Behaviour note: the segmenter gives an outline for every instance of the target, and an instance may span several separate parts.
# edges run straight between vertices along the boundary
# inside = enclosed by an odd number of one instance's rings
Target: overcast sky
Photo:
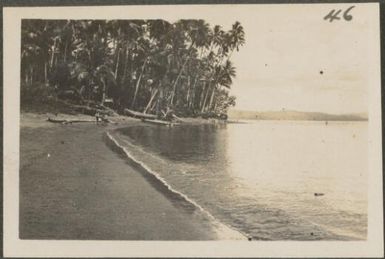
[[[89,7],[62,8],[54,12],[49,8],[44,14],[26,9],[27,18],[74,19],[162,19],[173,21],[180,19],[204,19],[212,25],[219,24],[228,30],[235,21],[240,21],[244,28],[246,36],[246,43],[239,52],[233,54],[232,59],[237,69],[237,77],[234,82],[232,92],[237,98],[236,109],[259,110],[287,110],[316,111],[334,113],[366,113],[368,109],[368,90],[370,82],[377,75],[378,63],[378,32],[373,28],[378,28],[378,3],[356,4],[350,13],[354,18],[350,21],[341,20],[326,21],[322,18],[333,9],[342,9],[341,13],[353,4],[311,4],[205,5],[141,6]]]
[[[244,28],[246,36],[246,44],[232,58],[237,68],[237,76],[233,86],[232,92],[237,98],[236,109],[259,110],[284,110],[317,111],[333,113],[346,113],[367,112],[368,85],[370,54],[369,44],[371,35],[367,12],[358,6],[352,9],[353,20],[349,22],[341,19],[329,22],[322,19],[332,8],[319,5],[288,5],[279,7],[256,9],[252,12],[221,21],[225,29],[229,29],[232,23],[236,20],[240,21]],[[220,21],[219,17],[207,20],[213,23]],[[343,9],[349,8],[350,4],[338,5]]]

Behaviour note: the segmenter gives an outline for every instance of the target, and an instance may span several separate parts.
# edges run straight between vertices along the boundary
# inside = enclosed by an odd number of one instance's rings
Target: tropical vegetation
[[[183,116],[193,116],[212,113],[216,114],[225,113],[229,107],[235,105],[235,97],[228,93],[236,74],[236,69],[231,61],[232,54],[245,43],[245,35],[242,25],[236,21],[227,32],[219,25],[212,26],[203,20],[180,20],[173,23],[163,20],[22,20],[21,65],[21,86],[22,96],[35,97],[44,93],[84,105],[98,104],[104,106],[109,106],[119,112],[126,108],[140,112],[158,114],[168,108]]]

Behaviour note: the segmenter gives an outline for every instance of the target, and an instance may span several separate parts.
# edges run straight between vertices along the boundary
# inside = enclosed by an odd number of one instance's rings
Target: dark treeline
[[[236,74],[235,68],[230,60],[233,52],[238,51],[245,41],[244,29],[239,22],[235,22],[227,32],[220,25],[211,26],[203,20],[182,20],[172,23],[161,20],[22,20],[21,75],[22,92],[32,95],[34,89],[45,89],[45,91],[60,97],[65,93],[72,93],[71,99],[86,105],[93,103],[111,106],[118,111],[128,108],[136,111],[159,114],[162,110],[171,109],[183,116],[192,116],[202,114],[222,114],[227,112],[227,108],[235,104],[235,97],[229,95],[228,91]]]

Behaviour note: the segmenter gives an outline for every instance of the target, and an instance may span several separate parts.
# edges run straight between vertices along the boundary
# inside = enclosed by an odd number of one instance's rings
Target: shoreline
[[[102,141],[110,130],[132,125],[142,124],[141,120],[129,118],[118,118],[119,124],[102,126],[91,123],[60,125],[45,121],[47,115],[43,114],[21,113],[20,127],[21,131],[20,162],[20,239],[36,239],[127,240],[209,240],[242,239],[242,235],[228,227],[215,222],[207,216],[175,204],[181,201],[171,199],[151,183],[135,165],[129,164]]]
[[[119,144],[119,143],[113,135],[112,132],[119,129],[120,128],[110,130],[105,133],[107,140],[107,144],[112,145],[112,148],[123,155],[131,163],[142,173],[145,178],[153,184],[154,188],[158,189],[161,193],[170,199],[178,203],[182,203],[180,205],[186,209],[194,211],[197,210],[203,215],[201,216],[207,217],[215,227],[219,237],[225,239],[245,240],[247,239],[251,240],[246,234],[232,228],[224,224],[214,217],[211,213],[206,210],[193,200],[184,194],[176,190],[170,185],[156,172],[149,168],[146,164],[139,160],[128,150],[123,146]]]

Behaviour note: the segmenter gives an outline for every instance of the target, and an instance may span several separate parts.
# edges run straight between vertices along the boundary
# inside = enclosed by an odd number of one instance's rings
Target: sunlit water
[[[164,179],[176,190],[186,195],[214,216],[219,221],[258,240],[349,240],[366,239],[367,221],[367,122],[329,122],[326,126],[325,122],[289,121],[256,121],[245,124],[178,126],[170,127],[158,126],[139,126],[122,129],[117,134],[119,141],[129,149],[132,154]],[[314,193],[323,193],[323,196],[315,196]]]

